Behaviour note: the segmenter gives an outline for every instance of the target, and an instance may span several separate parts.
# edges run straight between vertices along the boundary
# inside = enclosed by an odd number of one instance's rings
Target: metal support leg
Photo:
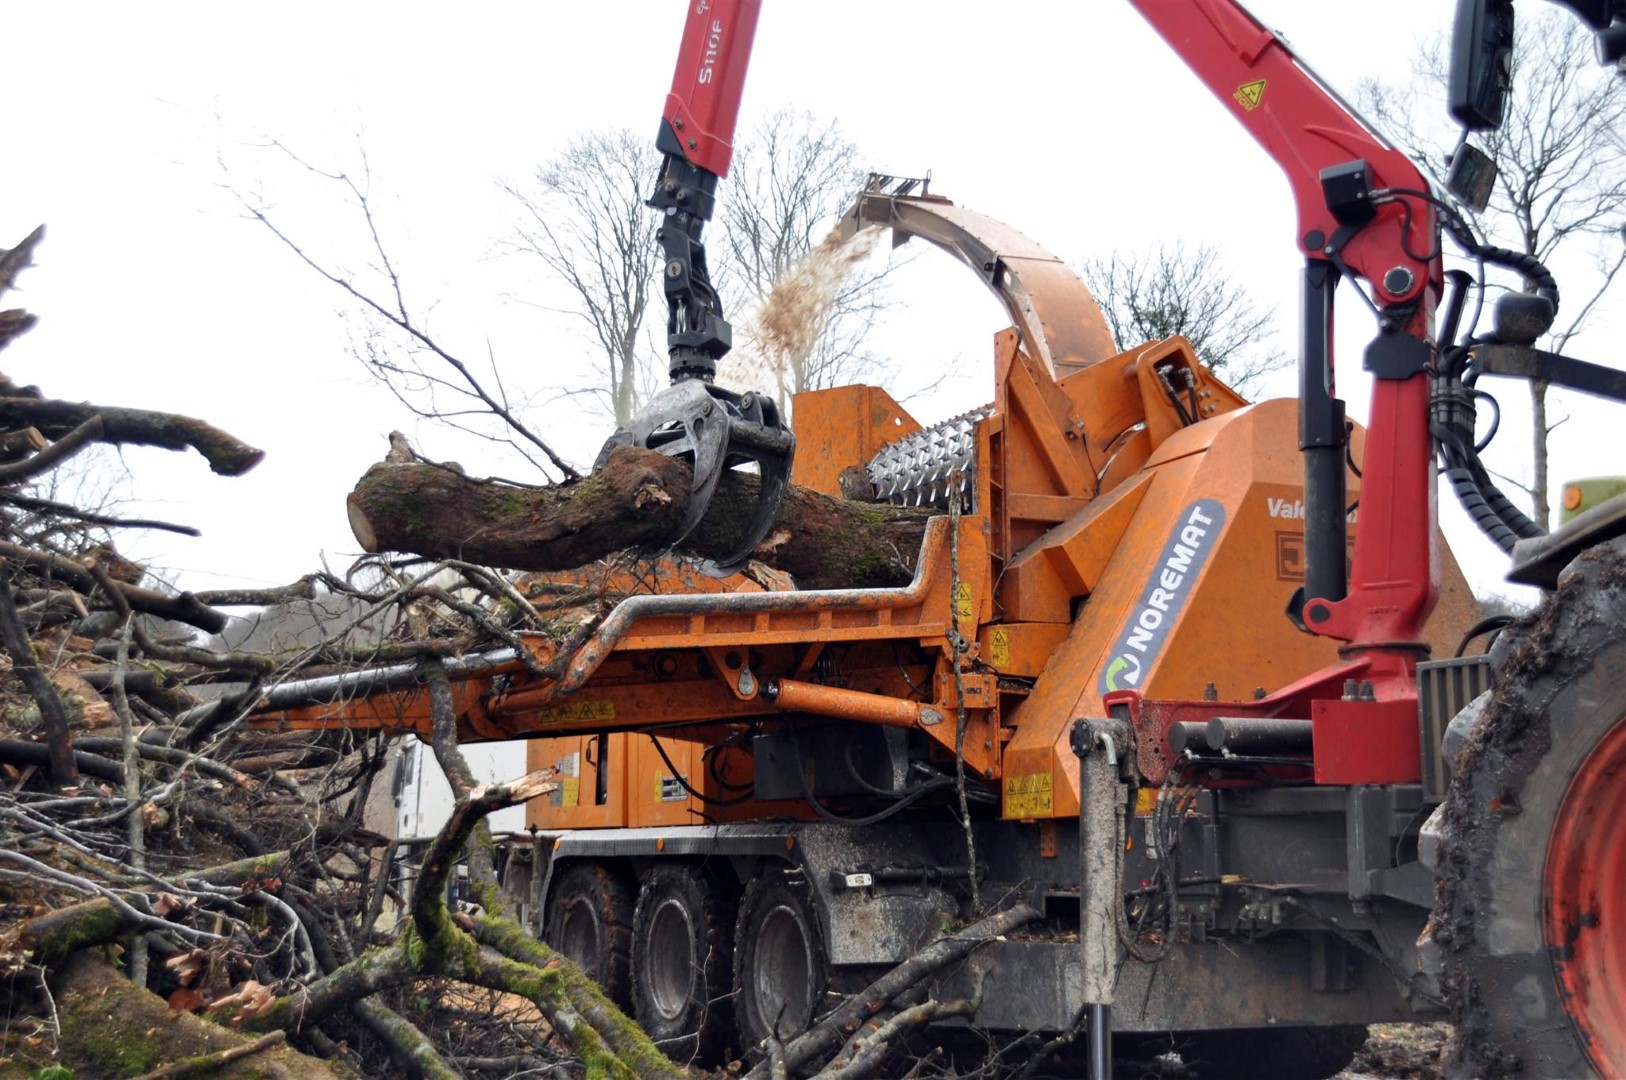
[[[1092,1004],[1087,1006],[1088,1018],[1088,1051],[1089,1055],[1088,1080],[1111,1080],[1111,1004]]]
[[[1123,902],[1120,857],[1123,845],[1124,788],[1119,777],[1119,748],[1128,746],[1127,726],[1121,721],[1079,719],[1075,724],[1071,743],[1080,760],[1080,891],[1083,1000],[1086,1006],[1089,1043],[1089,1080],[1111,1080],[1111,1008],[1114,998],[1119,945],[1116,928],[1117,907]]]

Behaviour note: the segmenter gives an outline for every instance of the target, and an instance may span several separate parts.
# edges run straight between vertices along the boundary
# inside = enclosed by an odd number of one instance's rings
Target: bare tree
[[[1588,32],[1568,13],[1540,7],[1519,26],[1512,58],[1513,86],[1502,128],[1483,137],[1482,146],[1498,165],[1499,175],[1487,214],[1494,240],[1549,263],[1560,254],[1589,255],[1596,271],[1584,288],[1566,288],[1564,309],[1543,347],[1559,353],[1587,328],[1587,322],[1626,260],[1618,234],[1626,207],[1626,83],[1595,64]],[[1430,88],[1428,94],[1369,81],[1360,90],[1361,107],[1407,139],[1415,157],[1441,161],[1454,134],[1444,128],[1445,109],[1437,103],[1447,80],[1443,43],[1438,39],[1418,56],[1418,78]],[[1545,526],[1550,522],[1548,436],[1565,418],[1549,419],[1548,383],[1534,380],[1529,384],[1533,411],[1531,479],[1527,484],[1514,480],[1532,499],[1534,520]],[[1427,111],[1421,122],[1414,112],[1419,101]]]
[[[511,239],[515,250],[537,256],[573,295],[570,313],[582,319],[602,356],[604,378],[585,390],[605,398],[619,426],[631,420],[642,400],[658,385],[663,370],[658,353],[643,330],[661,257],[655,217],[643,200],[658,171],[659,156],[652,139],[619,129],[579,135],[556,157],[538,169],[532,185],[504,184],[504,188],[521,206],[524,218]]]
[[[717,264],[723,290],[749,318],[740,318],[777,386],[782,411],[793,393],[846,383],[877,366],[878,359],[864,347],[866,336],[886,304],[884,284],[891,267],[862,266],[874,239],[864,238],[844,245],[830,233],[865,179],[858,148],[841,131],[836,121],[782,108],[740,141],[731,173],[720,190],[719,216],[724,241]]]
[[[1118,253],[1086,261],[1077,269],[1099,302],[1119,350],[1178,334],[1187,338],[1204,364],[1244,392],[1264,374],[1290,363],[1290,357],[1274,346],[1274,317],[1267,311],[1262,311],[1224,268],[1216,249],[1206,244],[1191,250],[1179,243],[1158,246],[1155,251],[1125,256]]]
[[[365,263],[358,271],[339,259],[322,257],[287,230],[272,204],[256,192],[240,187],[223,157],[219,162],[225,182],[249,217],[261,224],[300,261],[343,292],[360,317],[361,333],[350,349],[372,375],[418,418],[431,419],[476,437],[510,446],[546,475],[546,467],[535,457],[538,452],[568,480],[580,475],[517,417],[528,402],[511,397],[495,359],[489,352],[484,370],[462,358],[430,331],[425,308],[411,301],[403,276],[389,252],[371,197],[371,176],[364,149],[358,146],[359,166],[355,172],[318,168],[273,139],[265,145],[286,158],[304,178],[335,190],[355,211],[366,233]]]

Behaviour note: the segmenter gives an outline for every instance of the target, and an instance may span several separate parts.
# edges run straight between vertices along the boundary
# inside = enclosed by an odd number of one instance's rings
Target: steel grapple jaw
[[[594,467],[600,469],[616,446],[638,446],[688,460],[693,472],[688,508],[668,544],[675,546],[691,533],[706,514],[725,471],[755,465],[759,480],[757,497],[747,524],[723,556],[709,561],[707,570],[721,575],[741,568],[772,526],[787,488],[795,444],[794,434],[781,421],[773,399],[754,393],[737,394],[699,379],[686,379],[657,394],[627,426],[616,431],[602,448]]]

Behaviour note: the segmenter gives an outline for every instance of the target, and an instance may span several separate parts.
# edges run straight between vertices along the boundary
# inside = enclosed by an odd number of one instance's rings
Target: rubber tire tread
[[[1182,1060],[1202,1080],[1325,1080],[1345,1070],[1369,1038],[1365,1024],[1324,1027],[1254,1028],[1189,1033],[1177,1039]]]
[[[810,1020],[824,1013],[829,976],[820,924],[805,881],[791,878],[781,869],[771,868],[758,873],[748,884],[741,899],[736,927],[734,958],[735,1020],[747,1057],[760,1057],[771,1030],[773,1018],[758,1016],[754,995],[747,992],[749,974],[757,961],[758,938],[756,921],[781,898],[797,908],[807,929],[810,950],[807,995],[811,1004],[809,1024],[781,1036],[781,1042],[788,1042],[812,1024]]]
[[[1447,1056],[1447,1075],[1495,1080],[1508,1076],[1590,1078],[1599,1075],[1586,1058],[1580,1034],[1564,1008],[1543,929],[1543,886],[1549,837],[1568,785],[1599,740],[1626,711],[1626,541],[1615,541],[1587,550],[1567,567],[1540,609],[1504,630],[1490,653],[1497,683],[1457,762],[1444,806],[1437,872],[1440,884],[1429,932],[1441,955],[1442,980],[1455,1031]]]
[[[610,999],[624,1011],[631,1010],[631,943],[635,902],[633,890],[624,877],[606,864],[592,861],[574,861],[565,867],[551,887],[545,938],[548,945],[561,955],[562,912],[577,901],[584,902],[596,917],[600,942],[605,944],[598,957],[579,964],[585,974],[595,981]]]
[[[664,862],[653,867],[641,887],[632,922],[631,985],[633,1015],[661,1050],[674,1061],[712,1066],[723,1063],[734,1033],[732,981],[737,889],[699,866]],[[672,898],[683,904],[696,939],[690,944],[703,958],[699,989],[691,994],[680,1016],[670,1021],[656,1007],[643,973],[648,956],[645,944],[657,902],[663,898]]]

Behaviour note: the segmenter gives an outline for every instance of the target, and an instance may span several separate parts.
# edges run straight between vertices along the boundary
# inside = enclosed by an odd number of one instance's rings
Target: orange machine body
[[[975,420],[967,474],[942,481],[970,498],[930,522],[908,587],[886,589],[772,592],[742,578],[705,582],[670,561],[616,587],[630,591],[562,664],[551,641],[534,638],[532,663],[501,656],[452,686],[463,739],[530,738],[529,765],[554,767],[563,779],[554,795],[531,805],[528,824],[548,829],[675,824],[808,815],[804,799],[755,800],[750,742],[757,735],[841,721],[910,731],[940,764],[963,758],[967,775],[1000,790],[1006,819],[1049,819],[1077,814],[1078,761],[1066,742],[1074,718],[1104,715],[1103,694],[1134,689],[1147,698],[1246,700],[1337,662],[1337,642],[1299,632],[1284,611],[1303,574],[1302,471],[1293,401],[1249,405],[1207,371],[1179,337],[1104,356],[1099,310],[1081,283],[1030,244],[1008,258],[987,252],[992,237],[1012,246],[1011,232],[936,198],[860,202],[854,222],[891,224],[1000,271],[983,277],[1012,311],[1014,326],[994,339],[995,402]],[[796,483],[832,494],[883,446],[921,426],[882,390],[860,385],[799,396]],[[428,692],[399,685],[389,691],[259,712],[255,725],[378,727],[427,734]],[[1473,598],[1447,553],[1439,605],[1428,630],[1437,654],[1473,621]],[[1357,429],[1350,457],[1358,465],[1364,449]],[[1141,748],[1143,764],[1167,747]],[[562,675],[537,674],[550,661]]]

